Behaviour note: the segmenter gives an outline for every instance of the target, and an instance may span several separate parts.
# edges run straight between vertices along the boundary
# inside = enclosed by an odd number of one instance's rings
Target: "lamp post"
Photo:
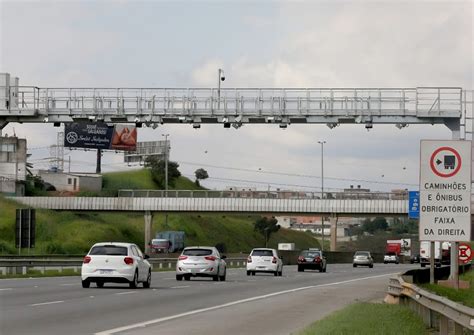
[[[217,92],[218,98],[218,111],[220,108],[220,95],[221,85],[221,81],[224,81],[225,79],[224,71],[223,70],[219,68],[218,71],[218,88]]]
[[[321,146],[321,201],[324,197],[324,153],[324,144],[327,142],[325,141],[318,141],[318,142]],[[322,215],[321,214],[322,232],[322,243],[321,250],[324,251],[324,216]],[[322,200],[321,203],[322,205]]]
[[[168,193],[168,138],[169,134],[163,134],[161,135],[165,137],[165,150],[164,154],[165,158],[165,197],[167,197]],[[166,212],[165,217],[165,225],[167,228],[168,219],[168,215]]]

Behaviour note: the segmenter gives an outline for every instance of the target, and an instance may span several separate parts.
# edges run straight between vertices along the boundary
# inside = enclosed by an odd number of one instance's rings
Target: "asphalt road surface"
[[[100,290],[93,283],[89,289],[82,289],[79,277],[66,277],[0,280],[0,334],[69,334],[209,334],[213,333],[230,335],[237,334],[292,334],[313,322],[355,301],[381,301],[385,295],[389,276],[416,267],[412,265],[377,264],[371,269],[364,267],[352,268],[352,264],[328,264],[327,273],[313,271],[297,272],[296,266],[285,266],[282,277],[264,274],[248,277],[244,269],[228,269],[226,282],[215,282],[206,278],[194,278],[189,281],[176,281],[174,272],[153,272],[151,289],[129,289],[127,285],[107,284]]]

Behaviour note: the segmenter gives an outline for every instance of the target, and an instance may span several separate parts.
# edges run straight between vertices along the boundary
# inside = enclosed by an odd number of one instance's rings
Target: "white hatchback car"
[[[226,256],[221,256],[215,247],[207,247],[197,246],[195,247],[188,247],[184,249],[178,259],[176,266],[176,279],[180,282],[183,278],[188,281],[192,277],[212,277],[214,281],[219,281],[217,280],[226,281],[226,264],[225,260]]]
[[[128,243],[115,242],[95,243],[84,258],[81,271],[82,287],[88,288],[91,282],[95,282],[98,287],[103,287],[104,283],[108,282],[117,283],[129,283],[130,288],[136,288],[139,282],[143,283],[143,288],[149,288],[151,284],[151,265],[147,260],[149,256],[143,254],[137,245]]]
[[[283,264],[281,259],[278,255],[277,250],[273,249],[265,248],[254,248],[250,254],[247,259],[247,266],[246,264],[247,275],[254,275],[258,272],[267,272],[274,273],[275,276],[282,276]]]

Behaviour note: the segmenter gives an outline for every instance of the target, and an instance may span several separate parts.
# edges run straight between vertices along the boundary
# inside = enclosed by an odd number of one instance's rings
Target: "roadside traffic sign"
[[[472,258],[473,256],[471,247],[469,245],[462,243],[459,246],[459,261],[464,263],[464,264],[469,262]]]
[[[450,141],[422,140],[420,154],[420,217],[419,232],[420,240],[427,241],[449,241],[453,242],[470,241],[471,231],[471,141]]]

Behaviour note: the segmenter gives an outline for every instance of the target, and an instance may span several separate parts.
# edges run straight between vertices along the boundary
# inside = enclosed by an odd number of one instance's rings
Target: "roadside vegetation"
[[[45,270],[43,273],[39,270],[37,270],[29,269],[26,274],[0,274],[0,279],[26,278],[47,277],[51,277],[74,276],[79,276],[80,274],[80,268],[77,272],[72,269],[63,269],[62,271],[56,270]]]
[[[322,335],[326,334],[351,335],[377,335],[382,334],[386,335],[415,334],[429,334],[421,318],[417,316],[410,310],[404,306],[396,305],[369,303],[356,303],[333,313],[325,318],[314,323],[298,334],[301,335],[311,335],[315,334]]]
[[[444,296],[452,301],[460,303],[469,307],[474,308],[474,270],[471,269],[470,271],[460,276],[460,280],[464,280],[470,283],[470,289],[463,289],[455,290],[454,288],[450,288],[442,286],[435,284],[425,284],[421,285],[421,287],[436,294],[440,296]]]

